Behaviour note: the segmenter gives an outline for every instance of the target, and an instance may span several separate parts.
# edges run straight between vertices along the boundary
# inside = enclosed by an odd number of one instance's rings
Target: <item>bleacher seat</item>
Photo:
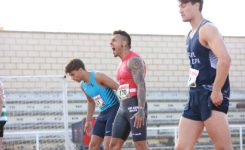
[[[7,102],[8,116],[8,122],[6,125],[6,132],[29,131],[30,129],[37,130],[59,130],[64,128],[64,123],[62,98],[59,94],[47,92],[48,93],[36,93],[32,94],[24,93],[9,93]],[[147,92],[148,110],[148,118],[147,123],[149,128],[158,128],[170,126],[177,126],[185,103],[188,96],[185,92]],[[87,111],[87,104],[84,95],[79,92],[68,92],[68,102],[67,106],[68,114],[68,120],[69,128],[71,129],[73,124],[82,120],[86,117]],[[173,130],[148,130],[148,143],[152,149],[159,147],[166,146],[167,150],[173,148],[174,142],[174,135]],[[234,95],[231,99],[229,112],[227,116],[230,124],[245,124],[245,109],[242,108],[238,109],[237,105],[245,100],[243,96],[239,95]],[[195,148],[200,150],[203,145],[211,145],[207,133],[204,131]],[[124,145],[124,148],[133,148],[133,146],[131,135]],[[232,134],[234,138],[234,143],[239,143],[238,130],[232,130]],[[11,141],[5,140],[7,145],[11,148]],[[95,117],[98,115],[99,111],[96,107]],[[25,147],[25,144],[20,144],[19,147]],[[58,141],[55,145],[61,146]],[[39,103],[34,102],[38,99]],[[245,137],[243,137],[244,141]]]

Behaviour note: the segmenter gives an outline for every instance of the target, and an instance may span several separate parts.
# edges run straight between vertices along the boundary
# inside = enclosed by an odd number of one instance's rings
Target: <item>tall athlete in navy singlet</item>
[[[189,77],[188,84],[190,88],[189,93],[189,98],[187,103],[185,106],[183,114],[179,122],[179,134],[176,146],[175,147],[176,150],[188,150],[192,149],[200,136],[204,128],[205,127],[214,145],[216,150],[233,150],[232,146],[228,121],[227,116],[229,105],[230,88],[228,75],[231,59],[225,46],[223,39],[218,30],[212,23],[205,19],[203,17],[201,13],[203,4],[203,0],[178,0],[181,17],[184,22],[190,22],[192,29],[188,35],[186,42],[187,53],[188,53],[190,62]]]
[[[65,72],[69,74],[73,80],[81,83],[81,88],[84,92],[87,98],[88,106],[88,111],[86,119],[85,130],[86,132],[91,134],[91,121],[95,109],[95,105],[99,107],[101,111],[96,120],[93,130],[91,140],[89,146],[89,150],[99,150],[102,142],[104,141],[104,150],[108,150],[111,139],[112,130],[112,126],[114,121],[114,119],[119,107],[119,102],[117,96],[113,90],[117,90],[119,85],[114,81],[103,73],[92,71],[90,72],[86,71],[84,63],[78,59],[72,59],[66,67]]]
[[[131,50],[131,39],[128,33],[124,31],[118,30],[120,31],[114,31],[111,42],[111,46],[115,57],[120,57],[122,61],[118,66],[117,71],[117,79],[120,85],[117,91],[117,94],[120,100],[120,107],[116,116],[113,127],[112,140],[111,139],[110,150],[121,150],[123,144],[128,137],[131,130],[132,133],[134,144],[137,150],[147,150],[148,146],[146,142],[146,138],[147,134],[146,133],[147,127],[146,123],[147,117],[146,91],[145,86],[145,65],[141,57],[137,54]]]

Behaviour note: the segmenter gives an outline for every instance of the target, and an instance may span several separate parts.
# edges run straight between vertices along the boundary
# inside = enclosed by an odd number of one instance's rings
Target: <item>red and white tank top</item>
[[[117,69],[117,81],[118,81],[120,85],[118,89],[117,95],[119,96],[120,100],[124,100],[136,95],[137,95],[137,86],[134,81],[133,78],[131,71],[128,67],[128,61],[133,57],[141,57],[138,54],[132,51],[130,51],[128,55],[118,64]]]

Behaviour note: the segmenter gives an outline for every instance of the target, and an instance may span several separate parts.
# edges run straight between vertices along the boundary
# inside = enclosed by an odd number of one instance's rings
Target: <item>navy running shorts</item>
[[[117,104],[113,106],[106,110],[102,112],[101,111],[97,118],[94,126],[92,134],[104,138],[104,136],[111,136],[112,132],[112,127],[114,120],[115,117],[119,107],[119,104]]]
[[[4,131],[4,126],[6,122],[7,121],[0,121],[0,137],[3,137]]]
[[[217,107],[213,104],[210,97],[212,91],[208,90],[210,89],[205,89],[204,87],[200,86],[201,87],[192,88],[190,89],[189,94],[188,100],[186,104],[185,105],[184,110],[182,116],[189,119],[199,121],[204,121],[208,119],[211,115],[211,111],[214,110],[218,111],[223,112],[226,114],[227,114],[229,107],[229,99],[224,97],[223,100],[223,102]]]

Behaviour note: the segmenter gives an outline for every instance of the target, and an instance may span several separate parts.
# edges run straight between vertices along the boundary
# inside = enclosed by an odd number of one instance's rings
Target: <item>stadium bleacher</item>
[[[64,128],[63,105],[61,97],[57,93],[49,92],[44,93],[38,93],[38,96],[34,93],[8,93],[9,100],[7,103],[9,120],[6,126],[6,133],[22,131],[52,131],[59,130]],[[150,92],[147,94],[148,108],[149,113],[148,118],[148,128],[151,128],[155,130],[148,130],[148,139],[149,146],[153,149],[173,149],[175,138],[175,134],[173,129],[166,129],[169,127],[177,127],[179,118],[181,115],[182,109],[185,103],[187,96],[185,92],[180,93],[174,92]],[[69,128],[71,124],[82,120],[86,115],[87,106],[85,98],[80,92],[70,92],[68,95],[68,116]],[[235,96],[231,99],[230,111],[228,117],[230,124],[245,124],[245,109],[237,109],[236,104],[244,100]],[[26,139],[30,142],[18,142],[18,138],[13,138],[7,136],[5,140],[5,149],[11,150],[12,149],[35,149],[35,139]],[[56,147],[55,149],[64,149],[64,145],[61,144],[65,141],[54,136],[49,141],[40,139],[40,149],[44,144],[46,149],[53,149],[52,147]],[[212,144],[205,130],[196,145],[195,149],[208,149],[212,148]],[[232,138],[235,149],[239,149],[239,130],[232,130]],[[124,149],[129,149],[134,147],[130,136],[124,145]],[[100,112],[96,109],[96,115]],[[244,135],[242,140],[245,140]],[[163,127],[167,128],[162,130]]]

